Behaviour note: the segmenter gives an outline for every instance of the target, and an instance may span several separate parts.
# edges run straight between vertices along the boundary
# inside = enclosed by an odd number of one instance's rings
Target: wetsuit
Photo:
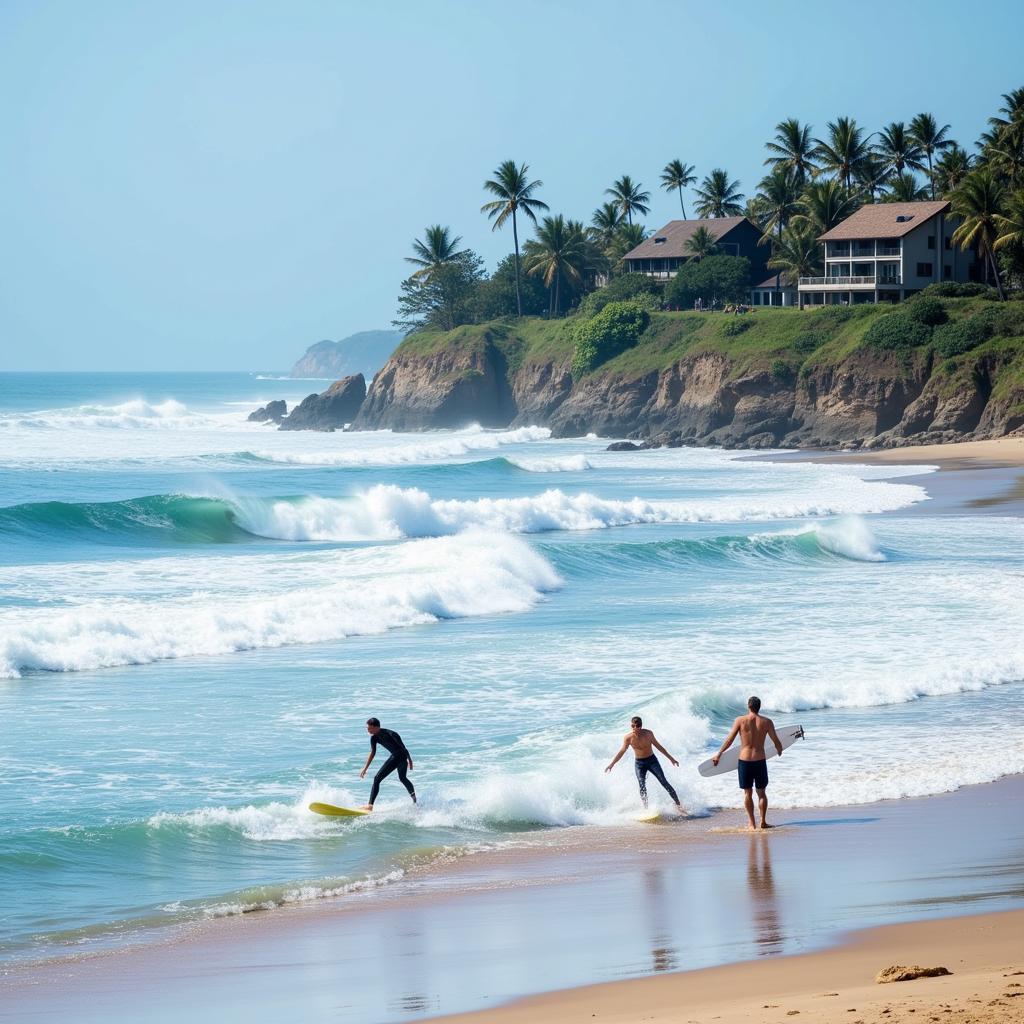
[[[371,739],[371,750],[375,755],[378,744],[386,749],[390,755],[375,775],[368,803],[373,806],[378,795],[380,784],[388,775],[397,770],[399,779],[415,803],[416,798],[413,784],[407,779],[407,767],[410,755],[403,741],[398,733],[392,730],[381,728]]]
[[[639,786],[641,799],[646,808],[648,804],[648,799],[646,783],[646,777],[648,772],[656,778],[669,794],[674,803],[678,805],[679,800],[675,790],[667,780],[658,758],[653,754],[644,758],[635,758],[635,770]]]

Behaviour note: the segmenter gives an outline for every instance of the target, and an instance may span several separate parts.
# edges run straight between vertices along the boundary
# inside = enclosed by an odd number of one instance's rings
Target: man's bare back
[[[654,732],[649,729],[644,728],[637,730],[632,730],[624,736],[624,744],[628,744],[633,750],[636,757],[641,759],[652,756],[653,752]]]
[[[776,733],[773,720],[750,711],[747,715],[738,717],[733,724],[738,730],[739,737],[741,742],[740,759],[750,761],[766,759],[765,746],[766,739]]]

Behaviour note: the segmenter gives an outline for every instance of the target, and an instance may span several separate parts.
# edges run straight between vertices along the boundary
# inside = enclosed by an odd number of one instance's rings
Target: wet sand
[[[411,873],[397,886],[343,898],[209,922],[147,947],[10,969],[0,979],[0,1020],[97,1022],[136,1020],[156,1022],[243,1020],[250,1024],[284,1020],[390,1022],[495,1008],[534,993],[766,960],[827,948],[858,928],[1024,907],[1024,820],[1016,811],[1024,797],[1024,776],[941,796],[850,807],[777,812],[778,829],[762,834],[743,831],[740,813],[729,811],[706,818],[603,829],[561,829],[526,835],[520,848],[486,852]]]

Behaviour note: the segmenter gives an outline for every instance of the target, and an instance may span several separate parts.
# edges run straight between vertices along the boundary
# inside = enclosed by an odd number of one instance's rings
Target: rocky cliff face
[[[355,419],[366,396],[366,384],[362,373],[335,382],[323,393],[310,395],[294,408],[289,416],[280,421],[280,430],[310,430],[331,431],[344,427]]]
[[[1024,425],[1021,394],[992,398],[1001,367],[985,356],[962,370],[954,382],[935,369],[929,349],[908,354],[860,349],[835,364],[811,365],[803,372],[738,371],[735,362],[720,352],[700,352],[682,357],[661,369],[641,373],[595,372],[574,383],[567,363],[555,360],[527,362],[513,369],[492,341],[471,350],[397,353],[378,374],[354,425],[356,429],[390,428],[403,430],[461,426],[472,422],[494,427],[534,424],[549,426],[556,436],[579,436],[587,433],[642,438],[662,436],[694,443],[752,447],[884,446],[958,438],[999,436]]]
[[[397,331],[362,331],[338,341],[325,340],[309,347],[305,353],[292,367],[291,376],[297,378],[338,378],[359,373],[370,379],[387,360],[401,342],[403,335]]]

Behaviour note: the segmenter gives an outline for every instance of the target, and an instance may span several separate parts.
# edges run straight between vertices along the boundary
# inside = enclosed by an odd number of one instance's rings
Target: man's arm
[[[777,750],[778,756],[782,757],[783,751],[783,746],[777,734],[773,721],[768,720],[768,733],[774,744]]]
[[[677,767],[679,766],[679,762],[675,760],[669,752],[662,746],[652,732],[651,740],[653,746],[665,755],[673,766]]]
[[[405,749],[405,754],[408,764],[408,770],[412,771],[414,766],[412,756],[407,747]]]
[[[731,730],[726,739],[723,743],[718,753],[712,759],[713,765],[717,766],[722,754],[731,746],[739,732],[739,722],[735,720]]]
[[[374,742],[371,746],[370,752],[363,768],[359,774],[359,778],[364,778],[370,765],[374,759],[376,752],[376,745]]]
[[[624,738],[621,747],[605,770],[606,773],[610,772],[614,766],[621,758],[629,747],[628,738]]]

